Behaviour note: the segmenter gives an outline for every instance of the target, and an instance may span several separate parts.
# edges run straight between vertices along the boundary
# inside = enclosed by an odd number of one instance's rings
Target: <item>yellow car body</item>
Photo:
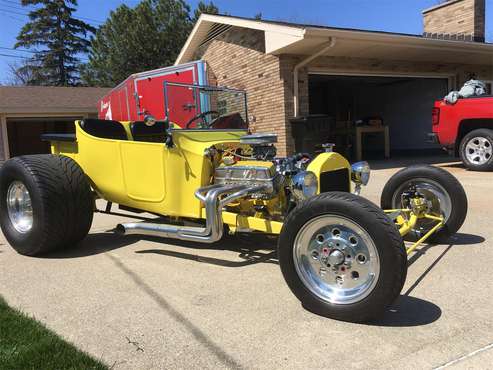
[[[81,167],[89,179],[93,188],[100,197],[108,201],[131,208],[167,216],[200,219],[205,219],[203,204],[193,195],[197,189],[211,184],[214,172],[214,166],[210,159],[203,154],[211,145],[233,150],[244,145],[240,143],[240,138],[247,134],[247,130],[190,130],[174,129],[172,133],[174,146],[168,146],[161,142],[152,142],[134,141],[130,128],[131,122],[121,122],[127,134],[127,140],[116,140],[93,136],[82,129],[80,121],[75,121],[76,141],[72,142],[60,141],[51,141],[51,153],[67,156],[75,160]],[[265,219],[259,215],[253,216],[243,216],[230,212],[223,212],[223,222],[233,228],[240,227],[277,234],[281,232],[282,222]],[[322,173],[339,170],[352,171],[349,162],[339,154],[334,152],[320,153],[309,165],[307,169],[312,172],[319,178]],[[260,165],[272,162],[258,161]],[[351,187],[349,175],[347,189]],[[274,207],[271,200],[269,206]],[[247,163],[252,166],[252,160]]]

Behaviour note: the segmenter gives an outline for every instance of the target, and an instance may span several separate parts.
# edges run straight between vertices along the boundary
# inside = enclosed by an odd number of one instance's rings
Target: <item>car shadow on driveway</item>
[[[472,234],[460,233],[456,233],[442,244],[449,246],[443,254],[447,253],[450,248],[454,246],[467,246],[471,245],[480,244],[484,242],[485,238],[481,236]],[[414,254],[408,259],[408,267],[415,263],[418,259],[425,255],[428,250],[438,245],[436,244],[425,244],[424,246],[416,250]],[[436,262],[437,262],[444,256],[440,256]]]
[[[91,233],[75,247],[49,253],[41,257],[52,259],[79,258],[106,253],[121,248],[131,245],[139,241],[146,241],[163,244],[162,248],[156,248],[140,250],[134,252],[140,254],[153,254],[184,259],[225,267],[242,267],[259,263],[267,263],[278,264],[277,253],[277,240],[260,234],[249,235],[243,234],[232,236],[225,236],[221,241],[210,244],[204,244],[179,240],[147,236],[131,235],[122,235],[108,230],[107,232]],[[219,250],[237,252],[240,260],[234,259],[224,259],[199,255],[202,250]],[[165,249],[169,246],[178,246],[183,248],[184,252]],[[191,249],[195,253],[188,253]]]
[[[381,319],[367,324],[372,326],[395,327],[408,327],[428,325],[438,320],[441,316],[442,312],[439,306],[426,300],[406,295],[401,295],[397,300]]]
[[[240,235],[224,237],[221,241],[210,244],[202,244],[178,240],[166,240],[166,244],[183,247],[187,249],[192,249],[197,251],[204,250],[220,250],[237,252],[239,260],[232,260],[206,256],[201,256],[196,253],[191,253],[181,252],[165,249],[149,249],[136,251],[135,253],[142,254],[155,254],[163,256],[178,258],[224,267],[242,267],[260,263],[265,263],[278,264],[276,240],[258,234],[252,235],[240,234]],[[164,239],[150,238],[145,238],[148,240],[159,241]]]
[[[471,234],[457,233],[449,238],[446,243],[447,247],[443,251],[402,295],[398,299],[382,319],[372,323],[369,325],[398,327],[419,326],[429,324],[439,319],[442,312],[440,308],[433,303],[410,295],[414,290],[453,247],[479,244],[485,241],[483,237]],[[408,261],[408,268],[421,257],[424,256],[429,249],[437,245],[435,244],[428,244],[416,251]]]
[[[49,253],[41,257],[42,258],[62,259],[67,258],[81,258],[104,253],[130,245],[138,241],[138,237],[133,235],[129,236],[124,236],[109,232],[101,232],[97,233],[92,233],[87,235],[85,239],[80,242],[77,246],[64,250],[60,250]]]

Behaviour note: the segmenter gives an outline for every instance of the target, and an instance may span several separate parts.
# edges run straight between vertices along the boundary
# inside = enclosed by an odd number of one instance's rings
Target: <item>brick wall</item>
[[[280,63],[278,57],[265,54],[265,46],[264,35],[262,31],[234,27],[200,48],[195,57],[206,61],[209,69],[209,81],[214,81],[220,86],[224,86],[246,90],[248,95],[250,127],[253,132],[275,132],[278,136],[278,155],[285,155],[290,141],[290,134],[287,130],[284,100],[285,84],[280,74]]]
[[[434,38],[475,41],[484,42],[485,38],[485,0],[449,0],[442,4],[423,11],[424,25],[424,36]]]

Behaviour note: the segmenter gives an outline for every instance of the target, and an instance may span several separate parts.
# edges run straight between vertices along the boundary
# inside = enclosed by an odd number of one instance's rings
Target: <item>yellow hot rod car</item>
[[[390,179],[383,190],[380,208],[356,194],[369,182],[370,168],[366,162],[351,164],[328,145],[319,155],[298,154],[285,158],[276,157],[275,134],[249,134],[246,102],[243,91],[191,86],[208,110],[199,113],[188,122],[155,121],[150,115],[139,122],[124,122],[90,119],[75,122],[75,134],[46,134],[43,139],[51,141],[52,154],[24,156],[9,159],[0,170],[0,222],[3,233],[14,249],[24,255],[37,256],[56,249],[72,247],[86,236],[91,226],[96,198],[102,198],[130,211],[148,212],[162,216],[155,222],[138,222],[117,225],[116,231],[126,234],[139,234],[209,243],[220,240],[226,228],[231,232],[258,232],[278,235],[278,259],[284,278],[292,291],[307,309],[330,318],[355,322],[364,322],[380,316],[399,295],[405,281],[407,270],[407,255],[423,242],[446,237],[460,229],[466,215],[467,199],[461,184],[449,172],[430,166],[414,166],[401,170]],[[191,227],[162,222],[167,218],[195,223]],[[414,241],[406,249],[403,239]]]

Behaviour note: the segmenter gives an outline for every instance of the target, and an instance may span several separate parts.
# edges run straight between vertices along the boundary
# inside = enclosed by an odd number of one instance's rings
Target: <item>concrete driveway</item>
[[[313,315],[302,308],[283,281],[272,241],[229,238],[214,246],[195,245],[179,242],[168,244],[155,240],[116,236],[109,232],[122,218],[97,213],[90,236],[76,249],[43,258],[28,258],[16,254],[2,237],[0,248],[0,293],[10,305],[24,310],[79,347],[116,369],[241,368],[314,368],[436,368],[441,366],[459,368],[484,368],[493,363],[493,350],[488,351],[493,341],[493,273],[493,229],[490,222],[493,202],[492,174],[467,172],[458,164],[440,163],[459,178],[465,187],[469,198],[469,216],[460,233],[448,244],[425,247],[411,257],[407,282],[397,303],[381,322],[369,326],[338,322]],[[370,185],[363,194],[377,203],[385,181],[406,162],[376,162]]]

